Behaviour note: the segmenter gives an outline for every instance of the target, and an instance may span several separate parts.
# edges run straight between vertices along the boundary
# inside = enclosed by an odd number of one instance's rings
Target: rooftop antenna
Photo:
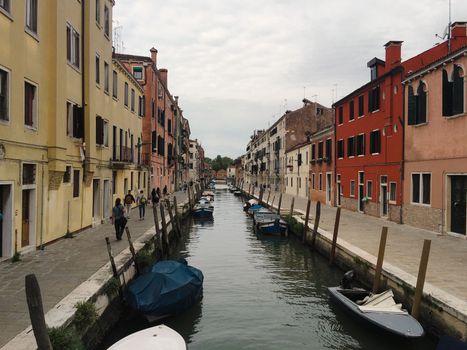
[[[118,53],[124,53],[124,45],[122,36],[123,26],[121,25],[120,24],[118,20],[114,20],[113,27],[113,47],[115,48],[115,52]]]
[[[451,8],[452,8],[451,4],[451,0],[449,0],[449,21],[447,26],[444,31],[442,36],[438,34],[435,34],[435,37],[439,38],[443,40],[447,39],[448,41],[448,53],[452,52],[451,51],[451,23],[452,25],[451,18]]]

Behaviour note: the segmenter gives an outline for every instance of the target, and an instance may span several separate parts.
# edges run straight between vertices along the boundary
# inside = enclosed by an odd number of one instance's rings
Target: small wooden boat
[[[205,191],[202,193],[202,197],[205,197],[211,201],[214,201],[214,192],[210,191]]]
[[[111,346],[108,350],[151,350],[156,349],[179,350],[186,350],[187,348],[186,344],[182,336],[174,330],[164,325],[160,325],[148,328],[129,335]]]
[[[385,332],[393,335],[405,338],[418,338],[423,336],[424,332],[423,328],[418,321],[409,314],[406,310],[402,309],[402,305],[395,302],[393,298],[393,293],[391,289],[379,294],[374,294],[362,288],[352,288],[349,279],[353,279],[353,271],[349,271],[344,276],[341,286],[335,287],[329,287],[328,289],[332,298],[347,311],[354,316],[368,324]]]
[[[134,280],[129,286],[125,294],[125,298],[130,308],[144,315],[149,321],[153,321],[181,313],[201,300],[203,293],[203,283],[204,277],[202,272],[198,269],[188,265],[185,259],[171,260],[160,261],[154,264],[143,274]]]
[[[238,190],[236,190],[232,193],[236,196],[241,196],[242,194],[242,192],[241,191],[237,189]]]
[[[258,201],[255,199],[252,199],[248,200],[248,201],[244,203],[243,208],[244,211],[248,211],[252,206],[258,204]]]
[[[264,207],[258,204],[253,204],[255,205],[251,205],[249,209],[247,211],[248,214],[252,216],[254,216],[255,213],[260,210],[265,209]]]
[[[202,197],[195,205],[193,209],[193,214],[195,218],[209,218],[213,216],[214,207],[208,199]]]
[[[267,209],[263,208],[263,209],[258,210],[253,214],[254,224],[255,229],[258,234],[273,235],[279,235],[288,236],[288,226],[286,222],[280,218],[280,215],[274,213]]]

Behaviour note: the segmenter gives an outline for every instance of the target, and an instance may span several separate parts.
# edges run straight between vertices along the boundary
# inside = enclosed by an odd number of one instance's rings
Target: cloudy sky
[[[114,26],[118,25],[124,53],[148,55],[152,45],[158,49],[158,67],[169,69],[169,88],[172,94],[180,96],[180,103],[190,123],[193,138],[199,138],[209,157],[219,154],[235,157],[243,154],[250,135],[256,129],[266,128],[288,109],[299,108],[304,95],[309,99],[330,106],[335,99],[344,96],[369,80],[369,71],[365,64],[375,56],[384,59],[384,44],[390,40],[404,40],[402,54],[404,60],[441,42],[434,34],[442,34],[448,22],[448,0],[399,0],[385,1],[377,0],[182,0],[117,0],[114,9]],[[452,21],[467,21],[467,0],[452,0]]]

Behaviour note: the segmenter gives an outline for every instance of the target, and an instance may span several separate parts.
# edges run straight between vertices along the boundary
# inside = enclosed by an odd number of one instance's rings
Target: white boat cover
[[[215,193],[214,195],[214,192],[210,191],[204,191],[202,194],[202,196],[210,196],[214,197]]]
[[[258,204],[258,201],[254,199],[251,199],[247,202],[252,206]]]
[[[362,312],[373,312],[403,314],[408,314],[408,312],[402,309],[402,305],[395,302],[393,293],[391,289],[386,291],[379,294],[374,294],[365,298],[363,301],[363,304],[358,306]]]
[[[176,350],[187,350],[186,344],[182,336],[174,330],[164,325],[158,325],[160,326],[151,327],[132,334],[122,339],[107,349],[110,350],[151,350],[155,349]]]

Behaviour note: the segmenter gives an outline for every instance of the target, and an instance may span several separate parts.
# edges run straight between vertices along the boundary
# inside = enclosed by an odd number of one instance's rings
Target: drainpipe
[[[334,204],[333,206],[337,207],[337,199],[340,194],[339,193],[339,189],[336,187],[337,185],[337,136],[336,134],[337,130],[335,118],[335,109],[334,107],[332,111],[333,121],[333,127],[334,137],[333,135],[334,143],[334,147],[333,145],[334,151],[333,165],[334,189]]]
[[[86,73],[85,66],[85,42],[86,38],[85,33],[85,11],[86,3],[85,5],[86,0],[81,0],[81,39],[82,37],[81,44],[81,84],[82,102],[83,124],[83,142],[85,142],[85,127],[84,129],[85,123],[84,124],[85,117],[85,71]],[[83,222],[84,200],[84,190],[82,185],[81,187],[81,211],[80,228],[84,227],[83,226]],[[85,161],[84,159],[83,168],[83,183],[85,176]]]
[[[40,250],[42,251],[44,250],[43,239],[43,234],[44,228],[43,230],[44,212],[44,206],[45,208],[44,201],[44,163],[43,162],[41,168],[42,168],[41,187],[41,223],[40,242]]]
[[[403,218],[403,190],[404,186],[403,185],[404,181],[405,159],[405,107],[405,85],[401,83],[402,87],[402,92],[403,104],[402,117],[403,118],[399,117],[399,121],[401,125],[402,131],[402,157],[400,167],[400,191],[399,195],[400,201],[400,217],[399,224],[403,224],[404,223]],[[401,75],[402,77],[402,72]]]

